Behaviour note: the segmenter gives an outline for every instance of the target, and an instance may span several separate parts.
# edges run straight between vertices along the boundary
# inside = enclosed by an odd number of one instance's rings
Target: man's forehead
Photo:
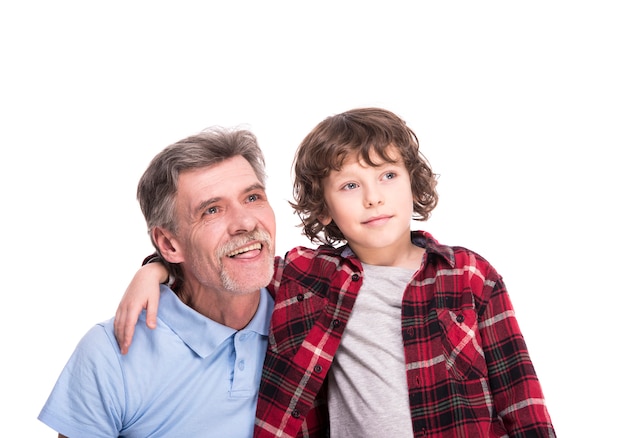
[[[201,180],[206,183],[217,182],[230,178],[234,179],[243,178],[253,178],[259,180],[251,164],[244,157],[238,156],[211,165],[185,170],[180,173],[179,178],[179,182],[192,182]]]
[[[236,157],[213,165],[191,169],[181,172],[179,176],[179,194],[181,198],[194,199],[211,197],[220,198],[237,195],[255,188],[264,188],[263,184],[258,178],[251,165],[242,157]]]

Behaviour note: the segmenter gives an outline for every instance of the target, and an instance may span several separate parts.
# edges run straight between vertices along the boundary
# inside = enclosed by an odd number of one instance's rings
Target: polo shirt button
[[[299,418],[300,416],[300,412],[296,409],[294,409],[291,413],[292,417],[295,418]]]
[[[302,294],[298,294],[297,296],[297,300],[300,301],[300,302],[304,300],[304,295]]]
[[[320,365],[318,364],[314,366],[314,371],[317,373],[321,373],[323,369],[324,368]]]
[[[332,322],[333,327],[337,328],[338,327],[341,325],[341,321],[337,320],[339,319],[334,319]]]
[[[351,278],[353,282],[354,281],[358,281],[359,279],[359,275],[357,274],[353,274]]]
[[[456,321],[459,323],[462,323],[464,321],[464,317],[463,315],[459,315],[456,317]]]

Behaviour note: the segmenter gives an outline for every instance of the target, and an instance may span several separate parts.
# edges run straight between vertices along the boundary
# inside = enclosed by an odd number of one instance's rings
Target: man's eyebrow
[[[248,192],[258,190],[265,190],[265,185],[259,182],[254,184],[253,184],[248,187],[244,190],[244,192]]]
[[[215,203],[220,201],[223,197],[214,197],[203,201],[197,206],[196,211],[198,212],[202,212],[211,205]],[[245,188],[241,193],[246,193],[251,192],[257,190],[261,190],[265,191],[265,185],[259,182],[260,183],[255,183]]]
[[[204,212],[208,207],[209,206],[214,203],[219,201],[222,197],[215,197],[203,201],[197,206],[196,211],[200,213]]]

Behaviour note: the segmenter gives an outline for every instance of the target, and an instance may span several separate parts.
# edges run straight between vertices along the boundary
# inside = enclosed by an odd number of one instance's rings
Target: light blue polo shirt
[[[127,355],[121,355],[114,336],[113,319],[96,325],[82,338],[61,374],[38,418],[57,432],[72,438],[83,437],[131,437],[135,438],[164,437],[233,437],[239,438],[252,436],[262,367],[266,350],[270,319],[274,303],[267,290],[262,288],[259,307],[253,319],[244,330],[237,331],[210,320],[182,303],[168,287],[162,285],[156,330],[147,329],[144,310],[136,326],[132,345]]]

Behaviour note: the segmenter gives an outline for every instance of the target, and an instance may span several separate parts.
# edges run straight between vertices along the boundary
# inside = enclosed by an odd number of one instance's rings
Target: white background
[[[151,158],[165,146],[211,125],[244,124],[256,133],[268,160],[269,192],[278,217],[278,253],[303,243],[287,201],[291,195],[290,165],[296,145],[323,117],[360,106],[381,106],[396,112],[411,125],[439,178],[440,203],[430,221],[419,225],[444,243],[467,246],[485,256],[505,278],[560,437],[602,437],[623,434],[624,398],[623,330],[624,294],[624,171],[626,72],[624,64],[625,18],[616,1],[436,2],[361,1],[265,2],[62,1],[4,2],[0,8],[0,155],[2,303],[0,313],[2,368],[0,376],[1,422],[6,435],[51,437],[57,434],[35,419],[79,338],[95,323],[113,315],[125,288],[144,256],[152,252],[135,195],[136,183]]]

